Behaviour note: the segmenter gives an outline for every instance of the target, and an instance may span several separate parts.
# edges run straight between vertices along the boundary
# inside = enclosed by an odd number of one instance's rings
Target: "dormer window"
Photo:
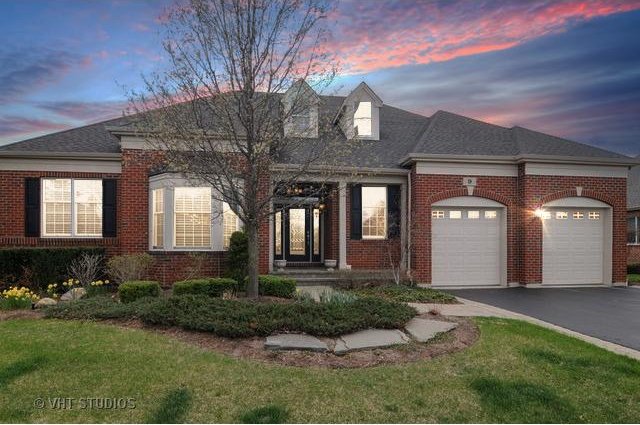
[[[291,115],[291,135],[295,135],[300,137],[304,137],[310,130],[312,125],[312,114],[310,108],[306,108]]]
[[[354,127],[356,134],[360,137],[368,137],[372,136],[372,102],[358,102],[358,104],[354,114]]]
[[[288,137],[313,138],[318,137],[318,115],[320,98],[310,86],[303,80],[299,80],[290,87],[285,94],[282,101],[286,118],[284,124],[284,134]]]

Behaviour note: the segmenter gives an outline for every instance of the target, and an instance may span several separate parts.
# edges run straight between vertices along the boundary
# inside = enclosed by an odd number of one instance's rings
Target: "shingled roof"
[[[500,157],[511,159],[528,156],[589,158],[605,160],[609,162],[634,163],[634,159],[616,153],[520,127],[507,128],[444,111],[438,111],[431,118],[386,105],[380,108],[380,140],[364,141],[346,157],[345,164],[355,167],[388,168],[402,168],[403,161],[415,155],[423,157],[433,156],[473,156]],[[25,154],[68,153],[92,153],[115,154],[120,153],[119,138],[112,133],[114,128],[129,129],[130,118],[122,117],[106,121],[22,141],[0,147],[0,155],[20,152]],[[321,96],[321,113],[333,118],[345,100],[345,96]]]

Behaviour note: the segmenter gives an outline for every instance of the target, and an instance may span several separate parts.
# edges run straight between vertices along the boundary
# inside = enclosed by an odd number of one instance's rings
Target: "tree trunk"
[[[248,244],[248,261],[247,268],[248,280],[246,288],[246,296],[249,298],[257,298],[259,294],[258,285],[259,285],[258,278],[259,274],[258,265],[258,255],[259,247],[258,230],[259,224],[256,222],[252,222],[248,224],[246,228]]]

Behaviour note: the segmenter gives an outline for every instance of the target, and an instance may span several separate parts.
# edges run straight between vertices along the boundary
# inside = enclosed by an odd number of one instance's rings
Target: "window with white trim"
[[[445,216],[445,212],[441,210],[433,210],[432,213],[432,218],[439,219],[443,219]]]
[[[224,202],[223,205],[223,248],[228,249],[230,242],[231,236],[234,232],[239,231],[241,227],[241,223],[237,215],[231,208],[228,203]]]
[[[576,212],[573,212],[573,219],[580,220],[584,218],[584,213],[578,211],[574,211]]]
[[[594,211],[588,213],[588,218],[591,220],[599,220],[600,218],[600,212]]]
[[[161,188],[152,190],[152,244],[153,248],[162,248],[164,245],[164,189]]]
[[[362,239],[382,239],[386,238],[387,230],[387,190],[386,186],[364,186],[362,189]]]
[[[640,244],[640,217],[628,217],[627,222],[627,244]]]
[[[356,108],[354,115],[354,127],[357,131],[357,135],[362,137],[371,136],[372,134],[372,114],[373,112],[372,107],[373,107],[371,102],[359,102]]]
[[[208,187],[176,187],[174,193],[174,246],[178,248],[211,248],[211,189]]]
[[[480,211],[476,210],[469,210],[467,213],[467,218],[470,219],[479,219],[480,217]]]
[[[484,218],[487,219],[496,219],[497,217],[497,211],[492,210],[488,210],[484,212]]]
[[[561,220],[569,219],[568,218],[568,213],[565,211],[557,211],[555,215],[555,218]]]
[[[449,211],[449,218],[452,219],[461,219],[462,217],[462,212],[458,210],[451,210],[453,211]]]
[[[80,179],[42,179],[42,234],[46,237],[102,237],[102,180]]]

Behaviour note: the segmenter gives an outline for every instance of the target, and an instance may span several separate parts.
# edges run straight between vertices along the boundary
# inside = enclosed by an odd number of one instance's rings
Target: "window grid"
[[[283,212],[279,211],[275,213],[275,255],[282,255],[282,213]]]
[[[102,181],[87,179],[42,179],[42,221],[44,237],[102,237]]]
[[[445,216],[445,212],[441,210],[436,210],[432,211],[432,218],[441,219],[443,219]]]
[[[164,189],[156,189],[152,191],[153,217],[152,229],[153,233],[152,238],[152,244],[154,248],[162,248],[164,245]]]
[[[224,202],[223,205],[223,248],[227,250],[230,244],[231,235],[240,229],[239,219],[235,213],[230,207],[228,203]]]
[[[174,246],[181,248],[191,247],[194,248],[211,248],[211,192],[210,188],[204,187],[180,187],[175,189],[174,214]]]
[[[480,217],[480,211],[476,210],[471,210],[467,212],[467,218],[470,219],[479,219]]]
[[[372,102],[359,102],[355,111],[354,116],[354,127],[357,131],[358,136],[372,136]]]
[[[640,218],[636,216],[637,217],[628,217],[627,242],[629,244],[634,244],[632,245],[640,244]]]
[[[555,213],[556,219],[563,220],[568,219],[568,213],[564,211],[559,211]]]
[[[575,211],[577,212],[573,212],[573,219],[577,219],[580,220],[584,218],[584,214],[581,212]]]
[[[362,239],[382,239],[386,238],[387,226],[387,187],[377,187],[370,186],[366,187],[362,187]]]
[[[599,220],[600,218],[600,213],[598,212],[593,212],[593,211],[588,213],[588,218],[592,220]]]
[[[497,212],[495,211],[485,211],[484,214],[485,219],[496,219],[497,217]]]

